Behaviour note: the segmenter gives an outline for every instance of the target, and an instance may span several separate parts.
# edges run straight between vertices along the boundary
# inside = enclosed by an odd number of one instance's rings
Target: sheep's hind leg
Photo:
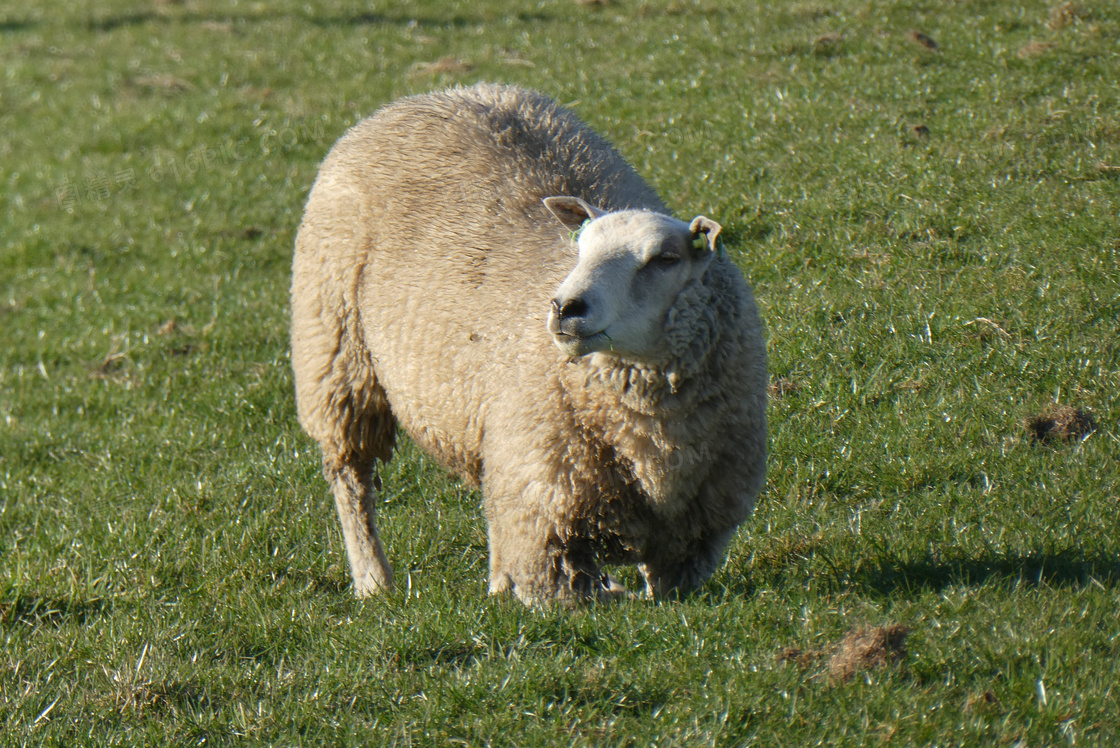
[[[352,458],[339,464],[329,464],[324,460],[324,472],[331,485],[344,537],[353,580],[355,595],[365,597],[378,591],[392,587],[393,573],[382,546],[375,521],[376,516],[375,505],[379,481],[373,471],[373,463]]]

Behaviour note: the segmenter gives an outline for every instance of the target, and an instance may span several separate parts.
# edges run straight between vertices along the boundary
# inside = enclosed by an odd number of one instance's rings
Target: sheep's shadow
[[[1001,554],[951,558],[931,558],[901,562],[888,562],[854,572],[850,575],[850,585],[883,595],[943,590],[954,586],[976,586],[994,582],[1002,582],[1013,585],[1042,586],[1065,588],[1077,588],[1094,585],[1104,588],[1115,586],[1120,579],[1120,556],[1102,553],[1086,554],[1075,549],[1051,553]]]
[[[108,614],[112,606],[111,601],[105,598],[82,600],[65,597],[43,596],[32,594],[23,594],[10,601],[0,603],[0,628],[19,625],[60,627],[67,624],[84,625],[92,619]]]
[[[11,32],[18,32],[27,31],[40,26],[41,22],[31,19],[6,19],[0,21],[0,33]]]
[[[166,13],[155,10],[142,10],[133,12],[110,14],[88,17],[79,22],[88,30],[100,32],[109,32],[117,29],[152,24],[187,24],[207,22],[227,23],[238,22],[254,23],[285,18],[322,27],[394,26],[424,28],[450,28],[459,29],[481,25],[486,22],[483,16],[450,15],[446,17],[370,12],[347,13],[335,15],[298,15],[282,12],[267,12],[262,14],[210,13]],[[23,30],[38,25],[38,21],[18,19],[0,23],[1,30]],[[555,18],[543,13],[516,13],[517,19],[522,22],[546,22]]]
[[[814,575],[814,582],[827,588],[859,592],[882,597],[905,596],[941,591],[955,587],[974,587],[988,584],[1075,589],[1092,586],[1108,590],[1120,584],[1120,555],[1105,552],[1089,553],[1073,549],[1048,553],[1004,554],[985,554],[970,556],[929,556],[918,560],[864,559],[850,566],[834,565],[827,573]],[[750,597],[770,582],[745,575],[728,575],[709,586],[707,593],[719,597]]]

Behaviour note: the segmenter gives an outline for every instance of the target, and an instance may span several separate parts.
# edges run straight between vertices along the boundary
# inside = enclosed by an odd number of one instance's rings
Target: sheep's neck
[[[585,365],[584,389],[615,401],[628,412],[657,417],[671,416],[690,408],[702,388],[694,366],[686,366],[681,362],[673,360],[659,366],[654,366],[624,361],[608,354],[593,354]]]
[[[714,429],[721,420],[718,414],[725,375],[718,365],[723,325],[735,323],[735,298],[717,274],[714,284],[711,279],[685,287],[669,313],[665,331],[667,354],[664,360],[656,363],[631,362],[609,353],[594,353],[565,370],[564,378],[567,391],[582,426],[613,450],[624,472],[640,484],[651,504],[670,510],[683,486],[696,485],[701,474],[710,469]]]
[[[715,383],[711,376],[693,377],[673,385],[664,369],[617,363],[605,366],[589,361],[566,377],[569,395],[581,425],[615,455],[621,478],[627,483],[637,483],[652,507],[671,512],[682,486],[696,484],[697,472],[707,471],[710,461],[703,452],[711,449],[711,436],[705,432],[712,424],[711,417],[694,417],[711,406]]]

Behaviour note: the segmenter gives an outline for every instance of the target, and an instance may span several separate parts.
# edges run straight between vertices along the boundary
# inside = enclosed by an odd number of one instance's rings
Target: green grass
[[[65,10],[0,2],[0,682],[0,745],[812,745],[1117,745],[1120,732],[1120,10],[1109,0],[746,2],[655,0],[590,7],[571,2],[392,3],[85,0]],[[486,540],[479,500],[406,443],[386,472],[381,524],[400,585],[394,593],[362,603],[351,598],[343,547],[315,448],[296,425],[287,352],[287,292],[293,235],[317,165],[346,127],[398,96],[483,79],[520,83],[555,95],[612,140],[684,218],[702,212],[725,224],[730,249],[754,285],[768,329],[772,377],[784,392],[772,400],[770,477],[756,514],[737,534],[728,560],[701,594],[682,602],[535,611],[486,595]],[[850,629],[900,623],[912,628],[901,661],[839,681],[828,676],[827,655]],[[1023,423],[1056,402],[1092,411],[1099,428],[1081,442],[1034,444]],[[423,66],[448,56],[470,65],[434,70]],[[914,29],[938,42],[933,51],[907,36]]]

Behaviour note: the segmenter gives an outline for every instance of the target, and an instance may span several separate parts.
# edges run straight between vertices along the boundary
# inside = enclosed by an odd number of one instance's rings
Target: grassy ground
[[[62,11],[3,0],[0,16],[0,745],[865,745],[1114,745],[1120,740],[1120,10],[1109,0],[742,2],[703,0],[394,3],[83,0]],[[342,542],[314,449],[295,423],[286,340],[289,261],[294,231],[318,162],[345,128],[396,96],[479,79],[516,82],[554,94],[610,138],[683,216],[703,212],[726,224],[730,249],[752,281],[768,325],[773,386],[770,479],[757,512],[704,592],[685,602],[537,611],[485,596],[486,548],[478,496],[450,480],[406,442],[385,477],[382,525],[400,589],[364,604],[350,597]],[[1037,441],[1025,422],[1059,405],[1084,410],[1097,427]],[[858,646],[858,631],[893,635]]]

